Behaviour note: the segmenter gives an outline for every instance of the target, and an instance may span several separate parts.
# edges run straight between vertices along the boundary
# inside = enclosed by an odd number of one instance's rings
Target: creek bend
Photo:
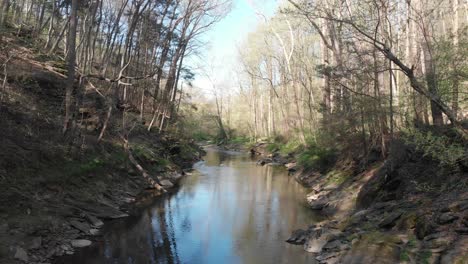
[[[295,246],[284,242],[290,235],[293,230],[306,227],[321,218],[305,206],[306,189],[301,186],[282,167],[258,166],[248,154],[221,151],[207,147],[204,161],[195,164],[193,174],[183,179],[179,190],[175,193],[162,198],[158,198],[138,215],[115,221],[107,225],[103,235],[89,247],[78,251],[73,255],[59,259],[58,263],[195,263],[314,263],[314,256],[304,251],[301,246]]]

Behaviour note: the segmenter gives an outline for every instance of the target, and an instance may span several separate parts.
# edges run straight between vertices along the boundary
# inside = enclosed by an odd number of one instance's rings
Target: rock
[[[324,249],[331,250],[335,249],[339,249],[341,247],[342,243],[342,242],[338,240],[334,240],[332,241],[327,243],[323,248]]]
[[[78,248],[90,246],[92,242],[89,240],[81,239],[77,239],[79,240],[72,240],[71,243],[72,247]]]
[[[424,241],[428,241],[442,237],[448,235],[448,233],[446,232],[437,232],[439,233],[435,233],[427,236],[425,238],[424,236]]]
[[[257,165],[259,165],[263,166],[269,163],[273,162],[274,161],[270,158],[263,158],[265,159],[261,159],[257,161]]]
[[[440,215],[437,222],[442,225],[450,223],[458,219],[459,217],[450,212],[448,212]]]
[[[349,222],[350,225],[355,225],[363,221],[366,221],[367,219],[367,214],[369,214],[369,210],[365,209],[367,210],[361,210],[352,215]]]
[[[397,219],[399,219],[402,214],[402,212],[393,212],[382,220],[378,225],[379,227],[384,228],[389,228],[394,226]]]
[[[31,239],[29,244],[28,249],[37,249],[41,247],[42,243],[42,238],[40,237],[35,237]]]
[[[326,201],[321,200],[319,201],[314,201],[309,203],[309,208],[313,210],[321,210],[327,206],[328,202]]]
[[[99,229],[90,229],[89,232],[90,234],[95,236],[99,234],[100,230],[99,232]]]
[[[166,179],[165,179],[161,181],[160,180],[161,185],[166,188],[170,188],[174,187],[174,184],[170,181]]]
[[[20,247],[16,247],[16,251],[14,257],[16,259],[20,260],[24,262],[28,262],[29,258],[27,253],[24,249]]]
[[[425,216],[421,216],[417,218],[415,228],[415,233],[418,239],[420,239],[420,240],[429,235],[435,232],[435,226],[430,218]]]
[[[304,245],[304,250],[310,253],[317,253],[321,252],[324,246],[330,241],[331,241],[341,234],[342,232],[338,230],[336,230],[325,228],[316,228],[316,229],[312,231]]]
[[[285,241],[288,243],[296,245],[304,245],[308,237],[308,232],[304,230],[300,229],[293,231],[290,237]]]
[[[286,163],[285,165],[286,169],[290,172],[294,172],[297,171],[297,165],[294,161],[293,163]]]
[[[265,165],[269,166],[282,166],[282,164],[277,162],[272,162]]]
[[[85,217],[90,224],[94,227],[97,228],[101,228],[104,224],[101,220],[94,216],[90,215],[85,215]]]
[[[86,223],[80,222],[76,220],[73,220],[69,222],[73,227],[85,233],[85,234],[89,234],[90,226]]]
[[[326,260],[337,257],[338,255],[339,257],[339,253],[335,252],[331,252],[329,253],[321,254],[316,257],[316,261],[317,260],[321,262],[324,262]],[[331,262],[327,262],[325,263],[329,263]],[[335,263],[334,261],[333,263]]]
[[[447,209],[454,212],[459,212],[464,211],[468,209],[468,200],[463,200],[461,201],[457,201],[450,204]]]
[[[461,228],[456,228],[455,231],[460,234],[468,234],[468,228],[466,227],[459,227]]]

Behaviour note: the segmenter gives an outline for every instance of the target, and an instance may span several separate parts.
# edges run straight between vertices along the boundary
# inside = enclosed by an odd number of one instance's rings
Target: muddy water
[[[74,256],[59,260],[64,263],[221,263],[313,263],[313,256],[303,251],[302,247],[290,245],[284,242],[293,230],[307,226],[317,220],[316,216],[304,206],[305,191],[282,167],[256,166],[255,161],[245,154],[221,152],[213,149],[208,149],[204,161],[195,165],[195,172],[183,180],[181,189],[174,194],[158,200],[137,216],[111,223],[107,228],[103,237],[98,239],[92,246],[78,252]]]

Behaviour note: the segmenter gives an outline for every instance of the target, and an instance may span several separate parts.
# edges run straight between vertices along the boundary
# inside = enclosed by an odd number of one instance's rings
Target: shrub
[[[413,129],[415,130],[409,130],[403,133],[403,140],[408,144],[414,145],[417,150],[422,152],[424,157],[429,157],[434,160],[439,162],[441,166],[453,167],[457,167],[457,163],[467,159],[467,152],[465,148],[461,144],[455,143],[448,137],[443,135],[435,135],[431,132],[424,132],[420,131]]]
[[[336,161],[337,155],[336,150],[329,148],[320,147],[314,144],[315,145],[310,145],[299,155],[298,160],[299,165],[303,166],[307,170],[316,170],[322,173],[326,172],[329,169],[334,165]]]

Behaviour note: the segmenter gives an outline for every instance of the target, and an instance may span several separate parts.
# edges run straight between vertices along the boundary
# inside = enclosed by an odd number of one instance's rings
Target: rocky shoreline
[[[459,188],[450,193],[428,189],[435,183],[423,178],[432,170],[436,170],[435,166],[424,159],[421,155],[400,142],[396,142],[387,160],[376,161],[361,170],[351,169],[347,167],[336,168],[325,174],[312,171],[306,171],[298,167],[293,156],[281,156],[278,152],[268,153],[261,144],[251,150],[252,155],[258,155],[258,165],[280,165],[286,167],[299,183],[311,190],[306,199],[310,209],[318,211],[327,216],[328,220],[310,225],[304,229],[294,230],[286,242],[293,244],[303,246],[305,251],[315,255],[316,263],[468,263],[468,191]],[[467,175],[463,171],[448,180],[454,182]]]
[[[0,224],[0,234],[2,238],[2,245],[8,244],[8,248],[3,247],[4,255],[3,259],[9,263],[54,263],[54,259],[64,255],[70,255],[80,248],[90,246],[96,237],[100,236],[103,228],[108,221],[122,218],[138,213],[139,209],[145,206],[145,201],[157,199],[163,195],[177,190],[180,180],[186,175],[190,174],[191,166],[195,161],[199,160],[200,154],[194,153],[190,159],[177,161],[178,168],[167,169],[156,174],[152,173],[150,177],[157,178],[166,191],[164,192],[154,189],[147,180],[142,177],[135,168],[124,165],[108,170],[105,177],[110,179],[105,183],[87,178],[95,184],[106,184],[102,187],[108,190],[92,200],[86,200],[78,193],[85,191],[87,184],[77,187],[77,191],[67,191],[66,195],[54,193],[54,190],[39,190],[34,202],[29,205],[26,215],[15,217],[11,214]],[[149,164],[152,160],[144,160],[145,164]],[[92,177],[92,174],[84,177]]]

